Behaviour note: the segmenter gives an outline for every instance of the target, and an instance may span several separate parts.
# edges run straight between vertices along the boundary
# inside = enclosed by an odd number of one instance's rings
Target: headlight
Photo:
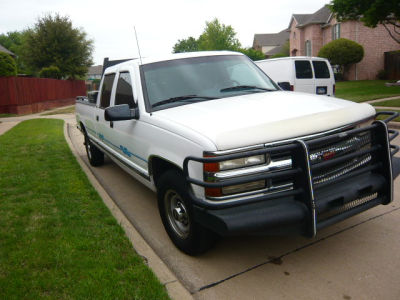
[[[266,156],[264,155],[257,155],[255,156],[245,157],[237,159],[231,160],[223,161],[219,163],[219,168],[222,172],[222,170],[227,170],[239,168],[252,166],[255,165],[264,164],[266,161]]]
[[[261,180],[259,181],[251,182],[243,184],[230,186],[224,187],[222,188],[222,192],[224,195],[228,195],[238,193],[250,191],[260,189],[265,188],[265,180]]]

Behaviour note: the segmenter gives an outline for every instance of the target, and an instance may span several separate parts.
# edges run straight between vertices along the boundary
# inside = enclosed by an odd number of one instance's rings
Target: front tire
[[[89,162],[92,166],[100,166],[104,164],[104,153],[99,150],[90,140],[88,136],[85,131],[84,137],[85,135],[85,146],[87,155]]]
[[[161,175],[158,181],[157,190],[159,212],[166,231],[175,246],[183,252],[189,255],[197,255],[205,252],[213,246],[216,240],[216,234],[196,223],[193,217],[193,210],[192,206],[183,175],[178,170],[170,170]]]

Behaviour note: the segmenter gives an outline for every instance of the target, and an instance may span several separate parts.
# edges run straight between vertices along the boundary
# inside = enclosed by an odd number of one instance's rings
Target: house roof
[[[297,23],[297,27],[303,27],[312,24],[325,24],[329,22],[332,15],[332,12],[327,4],[320,9],[312,14],[293,14],[290,22],[289,27],[289,29],[294,18],[295,19]]]
[[[284,45],[282,45],[284,44],[280,45],[266,52],[265,55],[270,56],[280,53],[283,49]]]
[[[89,67],[88,71],[88,75],[102,75],[102,71],[103,67],[102,65],[96,65],[98,66],[93,66]]]
[[[254,37],[253,44],[253,48],[255,45],[264,46],[280,46],[284,44],[289,38],[290,33],[285,29],[278,33],[270,34],[255,34]]]
[[[15,54],[7,49],[1,45],[0,46],[0,52],[4,52],[14,57],[15,57]]]

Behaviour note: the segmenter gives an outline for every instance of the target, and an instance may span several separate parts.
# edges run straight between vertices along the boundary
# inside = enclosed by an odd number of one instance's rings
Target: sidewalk
[[[384,98],[372,100],[366,101],[361,103],[374,103],[381,102],[389,100],[400,99],[400,95],[398,96],[396,96]]]
[[[38,113],[26,115],[17,116],[13,117],[8,117],[0,118],[0,135],[3,134],[19,123],[19,122],[31,119],[41,118],[62,119],[66,121],[67,122],[71,122],[75,120],[75,115],[73,114],[63,114],[47,115],[45,116],[41,114],[47,114],[49,113],[58,111],[58,110],[66,108],[71,107],[71,105],[68,106],[60,107],[51,110],[43,111]]]

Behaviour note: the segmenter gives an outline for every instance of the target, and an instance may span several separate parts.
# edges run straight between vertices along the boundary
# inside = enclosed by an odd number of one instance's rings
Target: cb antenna
[[[142,59],[140,49],[138,40],[135,26],[134,25],[135,36],[137,44],[138,51],[139,53],[140,62],[142,65]]]

